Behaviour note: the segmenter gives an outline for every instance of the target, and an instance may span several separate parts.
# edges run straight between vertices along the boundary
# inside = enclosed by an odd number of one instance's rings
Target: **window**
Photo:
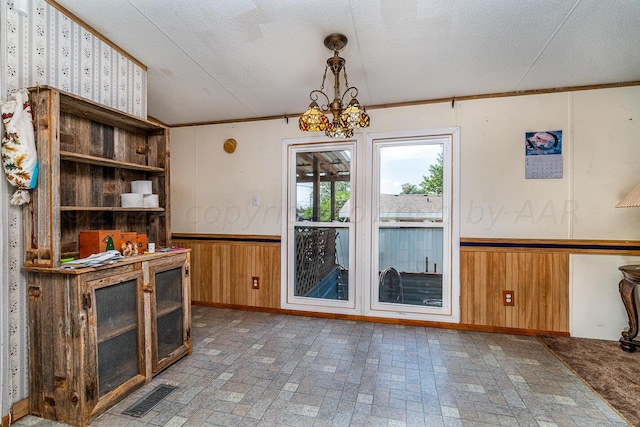
[[[365,145],[360,139],[337,143],[324,138],[312,141],[299,139],[284,140],[283,161],[284,187],[283,208],[287,213],[283,226],[283,308],[364,315],[455,322],[459,319],[459,286],[458,259],[459,245],[457,193],[457,161],[459,134],[457,128],[433,131],[369,134]]]
[[[287,216],[285,228],[287,252],[285,258],[287,262],[283,269],[288,279],[283,294],[287,296],[283,301],[283,306],[317,310],[353,310],[355,306],[355,293],[352,284],[355,277],[354,224],[348,220],[353,216],[354,180],[355,167],[354,162],[355,142],[338,143],[311,143],[290,145],[286,148]]]

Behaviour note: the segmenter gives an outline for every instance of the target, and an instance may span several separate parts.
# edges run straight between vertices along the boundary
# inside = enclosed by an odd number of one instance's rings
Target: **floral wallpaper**
[[[147,118],[146,70],[120,53],[49,4],[44,0],[29,0],[27,16],[19,14],[12,9],[13,0],[0,0],[0,101],[6,101],[12,93],[21,88],[39,85],[48,85],[84,97],[139,117]],[[0,234],[0,275],[2,279],[0,290],[0,327],[2,350],[0,357],[0,372],[2,383],[9,386],[2,389],[0,397],[0,408],[2,417],[8,413],[12,404],[28,396],[28,369],[26,283],[20,270],[23,263],[22,242],[22,209],[8,204],[9,197],[14,188],[8,185],[3,176],[0,188],[0,216],[2,223]]]
[[[6,54],[7,85],[3,98],[22,87],[46,84],[84,97],[137,116],[146,118],[146,71],[43,0],[34,0],[29,3],[31,9],[27,16],[23,16],[6,7]],[[11,6],[13,0],[1,0]]]

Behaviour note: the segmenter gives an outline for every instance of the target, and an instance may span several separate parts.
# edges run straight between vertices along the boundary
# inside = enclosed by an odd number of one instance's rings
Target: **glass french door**
[[[459,247],[459,235],[456,223],[459,209],[454,184],[458,175],[454,160],[459,142],[459,131],[456,127],[429,131],[368,134],[365,142],[360,135],[350,141],[288,139],[283,141],[283,211],[287,215],[283,221],[282,292],[281,307],[291,309],[381,317],[454,322],[459,320],[459,274],[456,270]]]
[[[451,135],[436,135],[432,136],[372,139],[373,169],[371,220],[371,242],[369,311],[381,315],[404,313],[420,319],[424,315],[450,315],[452,302],[451,259],[451,175],[451,156],[452,152]]]
[[[355,197],[353,187],[355,146],[353,142],[344,143],[304,144],[289,147],[288,160],[288,218],[286,231],[288,239],[287,270],[288,280],[285,305],[313,306],[315,310],[324,311],[322,307],[350,310],[355,306],[353,282],[354,278],[354,225],[351,221]]]

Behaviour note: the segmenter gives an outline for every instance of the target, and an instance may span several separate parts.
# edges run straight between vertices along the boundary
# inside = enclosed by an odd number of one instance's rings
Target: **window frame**
[[[336,150],[343,151],[347,150],[351,151],[351,177],[350,182],[351,190],[350,217],[354,217],[357,211],[358,197],[356,189],[358,184],[358,170],[360,151],[358,147],[362,145],[362,139],[360,135],[350,139],[337,140],[324,137],[314,138],[305,138],[283,139],[283,197],[282,204],[284,213],[282,235],[282,264],[281,308],[285,309],[313,311],[329,313],[352,314],[360,314],[361,310],[359,302],[357,286],[361,267],[357,261],[357,249],[355,233],[357,223],[351,222],[328,222],[298,221],[296,209],[297,185],[295,178],[296,156],[298,152],[322,152]],[[295,294],[295,228],[301,226],[331,228],[347,228],[349,232],[349,275],[348,298],[344,300],[324,299],[299,296]]]
[[[368,134],[366,148],[369,155],[368,165],[370,172],[366,185],[365,194],[371,196],[371,205],[365,223],[368,231],[365,237],[365,245],[369,250],[367,263],[370,267],[363,272],[365,282],[370,285],[364,292],[364,316],[376,317],[458,323],[460,319],[459,238],[459,162],[460,128],[440,128],[423,130],[379,133]],[[444,246],[443,259],[448,259],[446,270],[443,270],[443,307],[434,307],[378,302],[379,280],[376,271],[378,271],[378,250],[379,228],[425,227],[425,223],[415,222],[405,222],[379,221],[380,167],[380,156],[379,147],[387,147],[417,144],[421,141],[442,139],[444,144],[444,156],[443,173],[448,177],[444,181],[447,200],[443,200],[443,215],[449,214],[446,219],[448,231],[443,230],[443,240],[448,238],[448,246]]]

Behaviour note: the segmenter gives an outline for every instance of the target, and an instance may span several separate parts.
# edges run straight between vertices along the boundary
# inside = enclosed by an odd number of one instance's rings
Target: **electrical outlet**
[[[514,306],[515,304],[514,295],[514,291],[512,290],[503,290],[503,305],[506,306]]]
[[[252,277],[252,289],[259,289],[259,277]]]

